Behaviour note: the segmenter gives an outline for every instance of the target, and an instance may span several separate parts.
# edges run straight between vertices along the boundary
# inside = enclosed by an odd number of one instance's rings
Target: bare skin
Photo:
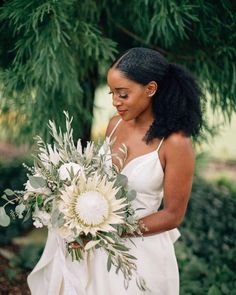
[[[152,96],[158,89],[158,85],[153,81],[144,86],[137,83],[126,78],[122,73],[115,69],[109,69],[107,80],[111,91],[114,107],[116,107],[120,116],[113,117],[107,126],[106,136],[109,136],[119,119],[123,119],[113,135],[116,139],[113,146],[113,153],[119,154],[119,148],[123,142],[128,148],[128,156],[124,165],[125,166],[133,159],[141,155],[154,151],[157,147],[161,139],[155,138],[148,144],[145,143],[144,137],[154,119],[152,111]],[[192,146],[191,139],[180,132],[172,134],[165,139],[159,151],[159,157],[164,173],[164,177],[163,190],[164,194],[163,201],[163,209],[140,219],[140,223],[145,225],[148,230],[143,230],[143,235],[148,235],[158,233],[175,228],[180,225],[184,218],[192,186],[195,158]],[[74,243],[73,248],[80,248],[79,244]],[[113,163],[119,166],[114,156]]]

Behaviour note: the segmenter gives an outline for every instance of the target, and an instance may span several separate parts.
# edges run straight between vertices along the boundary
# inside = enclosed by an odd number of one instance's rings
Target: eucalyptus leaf
[[[4,207],[0,207],[0,226],[7,227],[10,223],[10,217],[6,214],[5,209]]]
[[[123,195],[122,191],[120,188],[116,194],[116,198],[118,199],[122,197]]]
[[[42,188],[42,187],[46,187],[46,183],[45,179],[41,178],[43,177],[33,176],[29,176],[30,185],[35,189]]]
[[[129,202],[130,200],[130,202],[134,200],[136,197],[136,191],[134,190],[130,190],[127,194],[127,198]]]
[[[7,201],[9,201],[6,195],[2,195],[1,198]]]
[[[119,186],[123,187],[127,185],[128,181],[128,179],[126,175],[120,174],[119,175],[118,174],[115,182],[115,185],[119,187]]]
[[[7,190],[4,190],[4,193],[8,196],[13,196],[15,194],[13,190],[9,189],[5,189]]]

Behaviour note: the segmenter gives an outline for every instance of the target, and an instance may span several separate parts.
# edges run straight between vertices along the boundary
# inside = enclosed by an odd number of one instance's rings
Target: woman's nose
[[[113,98],[113,102],[112,102],[114,107],[120,106],[122,103],[120,100],[114,97]]]

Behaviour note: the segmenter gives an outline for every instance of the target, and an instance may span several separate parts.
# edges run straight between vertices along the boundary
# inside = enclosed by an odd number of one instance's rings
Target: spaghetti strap
[[[111,137],[114,133],[118,126],[122,120],[123,119],[119,119],[118,121],[112,130],[109,136],[108,136],[110,140]]]
[[[158,152],[164,140],[164,137],[163,137],[160,142],[156,150]]]

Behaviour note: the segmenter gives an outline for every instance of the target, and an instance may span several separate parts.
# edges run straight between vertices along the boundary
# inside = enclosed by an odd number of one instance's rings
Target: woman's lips
[[[118,110],[118,112],[121,116],[124,115],[127,110]]]

